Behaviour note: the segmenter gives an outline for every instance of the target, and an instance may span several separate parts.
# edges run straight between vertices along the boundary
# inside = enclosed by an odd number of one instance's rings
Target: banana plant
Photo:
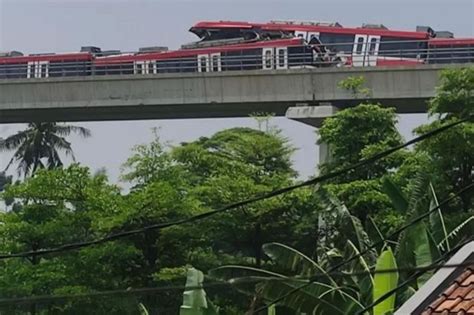
[[[139,309],[140,315],[149,315],[149,313],[147,309],[144,305],[145,304],[139,303],[138,308],[139,306]]]
[[[222,266],[210,271],[210,276],[216,278],[227,281],[246,290],[251,294],[256,292],[267,301],[274,300],[303,285],[307,286],[282,300],[279,304],[291,309],[297,314],[303,313],[310,314],[352,314],[363,309],[363,305],[359,300],[359,293],[352,287],[338,282],[330,275],[326,273],[323,267],[307,256],[295,249],[281,243],[270,243],[263,246],[263,251],[280,270],[284,269],[285,273],[278,273],[262,269],[243,266]],[[317,281],[308,284],[308,278],[314,275],[318,275]],[[252,287],[248,286],[249,280],[255,280],[257,284]]]
[[[338,238],[344,242],[329,243],[325,246],[332,249],[319,256],[317,262],[295,249],[283,244],[271,243],[263,245],[263,252],[272,260],[267,269],[232,265],[219,267],[210,272],[211,277],[228,281],[248,294],[257,294],[267,301],[275,300],[306,284],[304,289],[299,290],[279,301],[278,306],[284,306],[293,310],[294,314],[351,314],[359,312],[393,289],[412,274],[395,273],[377,273],[373,278],[372,271],[377,270],[424,266],[439,258],[445,248],[449,248],[456,237],[466,231],[474,221],[472,216],[450,232],[446,228],[441,210],[433,212],[428,219],[412,224],[401,234],[396,242],[386,239],[372,220],[371,222],[380,239],[386,242],[379,255],[372,251],[365,255],[358,255],[370,245],[367,234],[358,220],[336,199],[331,197],[323,200],[329,204],[328,211],[331,215],[330,220],[339,227]],[[409,199],[387,178],[384,183],[384,189],[393,202],[395,208],[406,215],[407,224],[430,209],[439,206],[433,188],[425,178],[420,175]],[[406,289],[392,295],[380,303],[376,304],[369,314],[379,315],[391,313],[401,303],[409,297],[418,286],[422,284],[424,278],[419,278]],[[334,276],[326,272],[336,263],[347,260],[355,255],[359,257],[337,270],[347,274]],[[309,283],[307,279],[317,274],[317,281]],[[387,246],[396,243],[395,252]],[[249,285],[249,279],[255,281],[257,285]]]
[[[197,289],[196,287],[202,286],[204,276],[202,272],[194,268],[189,268],[187,271],[186,289],[183,294],[183,303],[180,309],[180,315],[218,315],[218,309],[211,303],[207,299],[204,289]]]
[[[430,214],[428,218],[412,225],[400,234],[395,251],[395,255],[400,267],[407,268],[413,268],[428,265],[440,257],[442,253],[450,249],[452,245],[456,243],[458,236],[467,233],[472,233],[474,221],[474,216],[470,217],[450,231],[447,230],[443,216],[442,209],[438,209]],[[406,214],[406,224],[430,210],[439,207],[438,199],[428,176],[424,174],[419,174],[416,178],[409,198],[407,198],[389,178],[384,178],[383,186],[384,190],[391,200],[395,208],[399,211]],[[407,289],[416,289],[427,280],[428,274],[426,274],[411,284],[412,288]],[[400,275],[402,279],[412,276],[408,273],[404,273]]]
[[[391,269],[397,269],[397,264],[394,255],[390,247],[383,251],[377,260],[373,288],[373,300],[374,302],[397,287],[398,283],[398,272],[387,273],[383,272],[378,273],[376,272]],[[373,315],[384,315],[393,312],[395,308],[396,295],[395,293],[374,306]]]

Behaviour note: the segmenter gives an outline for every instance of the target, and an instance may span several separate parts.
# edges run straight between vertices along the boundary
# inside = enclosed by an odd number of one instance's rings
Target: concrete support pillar
[[[331,117],[336,114],[339,109],[331,105],[321,105],[319,106],[301,106],[291,107],[287,110],[286,115],[287,118],[301,122],[312,126],[316,128],[320,128],[325,118]],[[320,143],[319,146],[319,164],[329,161],[331,158],[329,147],[327,143]],[[317,139],[319,141],[319,134]]]
[[[329,145],[326,143],[320,143],[319,146],[319,164],[324,163],[330,160],[331,158],[330,150],[329,149]]]

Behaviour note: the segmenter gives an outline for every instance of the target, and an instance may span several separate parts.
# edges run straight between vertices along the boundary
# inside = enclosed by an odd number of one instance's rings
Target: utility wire
[[[121,289],[95,292],[64,295],[50,295],[23,297],[16,298],[0,299],[0,307],[11,305],[40,303],[60,301],[74,299],[122,295],[139,295],[159,292],[180,291],[187,291],[225,287],[232,286],[238,284],[249,284],[267,281],[313,281],[313,279],[322,278],[328,275],[333,276],[344,277],[363,276],[369,274],[381,274],[405,272],[424,272],[434,270],[474,266],[474,259],[460,263],[454,264],[443,264],[435,263],[427,266],[411,268],[395,268],[370,271],[365,271],[348,273],[344,272],[333,272],[328,274],[320,273],[314,275],[310,278],[288,277],[260,277],[236,278],[238,281],[205,283],[197,286],[187,286],[181,285],[171,286],[153,287]],[[455,250],[462,246],[456,246]]]
[[[419,222],[434,212],[438,210],[442,207],[447,204],[460,195],[474,188],[474,183],[472,183],[442,202],[437,206],[431,209],[430,210],[414,219],[410,222],[396,230],[390,234],[382,240],[376,242],[364,250],[346,260],[339,263],[334,266],[328,270],[328,274],[336,270],[354,260],[368,253],[374,248],[385,243],[387,239],[391,239],[393,237],[397,235],[404,230],[410,227],[414,224]],[[295,288],[278,298],[271,301],[267,304],[254,311],[255,315],[256,314],[281,301],[292,295],[297,292],[309,286],[309,285],[316,280],[312,279],[314,280],[299,287]]]
[[[415,273],[402,283],[395,288],[391,290],[366,307],[362,310],[355,315],[360,315],[379,304],[380,303],[402,288],[409,284],[423,274],[427,270],[420,270]],[[427,267],[437,264],[468,243],[474,239],[471,237],[467,240],[459,244],[439,258],[431,265]],[[466,266],[474,266],[472,261],[470,261],[470,265]]]
[[[166,228],[198,221],[205,219],[216,214],[224,212],[253,203],[267,199],[304,187],[317,184],[340,175],[372,163],[389,155],[399,150],[434,136],[460,124],[464,123],[470,120],[474,115],[471,115],[463,119],[443,126],[426,133],[407,142],[384,151],[362,160],[355,164],[337,171],[326,174],[298,184],[275,190],[271,192],[227,205],[218,209],[206,212],[192,217],[165,223],[161,223],[147,226],[141,228],[117,233],[95,240],[72,243],[63,245],[53,248],[16,253],[4,254],[0,254],[0,260],[13,258],[39,256],[54,253],[69,251],[104,243],[153,230]]]

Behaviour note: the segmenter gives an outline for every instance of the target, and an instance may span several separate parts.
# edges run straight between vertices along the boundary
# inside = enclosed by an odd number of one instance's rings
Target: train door
[[[218,72],[222,71],[221,54],[222,53],[213,53],[211,54],[202,54],[197,56],[198,60],[198,72]]]
[[[270,70],[274,68],[274,48],[263,48],[262,51],[262,68],[265,70]]]
[[[210,69],[213,72],[218,72],[222,71],[221,58],[221,54],[219,53],[214,53],[210,55],[211,66]]]
[[[380,43],[380,35],[356,35],[354,40],[353,53],[352,60],[353,66],[357,67],[368,66],[376,66],[379,51]]]
[[[355,35],[353,50],[352,57],[352,65],[355,67],[360,67],[364,66],[366,57],[366,53],[367,35]]]
[[[153,74],[157,73],[156,61],[136,61],[135,64],[134,73],[137,74]]]
[[[30,78],[45,78],[49,77],[49,61],[37,61],[35,62],[28,62],[27,77]]]
[[[209,55],[207,54],[197,55],[198,61],[198,72],[210,72],[210,68]]]
[[[379,51],[380,43],[380,36],[374,35],[369,35],[368,38],[367,43],[366,62],[363,66],[377,66],[377,60]]]
[[[295,31],[295,37],[301,38],[308,42],[310,42],[314,37],[318,39],[319,39],[320,34],[319,32],[301,31]]]
[[[318,43],[319,41],[320,33],[318,32],[309,32],[308,31],[306,40],[309,44],[313,39],[313,38],[317,39]]]
[[[295,31],[294,33],[295,37],[296,37],[306,40],[307,34],[307,32],[303,31]]]
[[[276,48],[262,48],[262,69],[266,70],[279,69],[288,69],[288,47],[278,47]]]
[[[276,52],[276,69],[287,69],[288,67],[288,51],[287,47],[277,47],[279,48],[275,48]]]

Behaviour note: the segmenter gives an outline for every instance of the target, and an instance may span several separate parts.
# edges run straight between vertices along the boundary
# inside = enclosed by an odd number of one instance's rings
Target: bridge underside
[[[278,116],[286,116],[288,109],[299,109],[303,104],[299,102],[273,102],[268,104],[262,103],[249,103],[203,104],[169,105],[154,105],[107,107],[79,107],[67,108],[68,107],[34,109],[30,108],[20,109],[1,110],[0,123],[23,123],[35,121],[45,122],[50,121],[106,121],[162,119],[217,118],[245,117],[257,113],[272,113]],[[421,113],[426,112],[426,98],[417,99],[390,99],[370,100],[375,102],[379,102],[385,106],[396,107],[399,113]],[[331,105],[341,109],[359,104],[353,100],[334,100]],[[307,103],[311,107],[320,105],[317,103]],[[294,119],[299,120],[295,117],[287,117]],[[309,107],[305,106],[300,109]]]
[[[301,106],[316,106],[327,104],[340,108],[356,105],[362,101],[379,102],[386,106],[394,106],[399,113],[420,113],[426,111],[426,101],[434,95],[441,67],[437,66],[421,66],[416,68],[393,68],[309,69],[266,71],[246,71],[219,73],[128,76],[114,76],[25,80],[8,80],[0,81],[0,123],[19,123],[35,121],[85,121],[198,118],[245,117],[252,113],[259,112],[274,113],[279,116],[284,116],[290,107]],[[370,97],[355,97],[352,93],[338,87],[338,82],[352,76],[365,76],[366,85],[372,92]]]

